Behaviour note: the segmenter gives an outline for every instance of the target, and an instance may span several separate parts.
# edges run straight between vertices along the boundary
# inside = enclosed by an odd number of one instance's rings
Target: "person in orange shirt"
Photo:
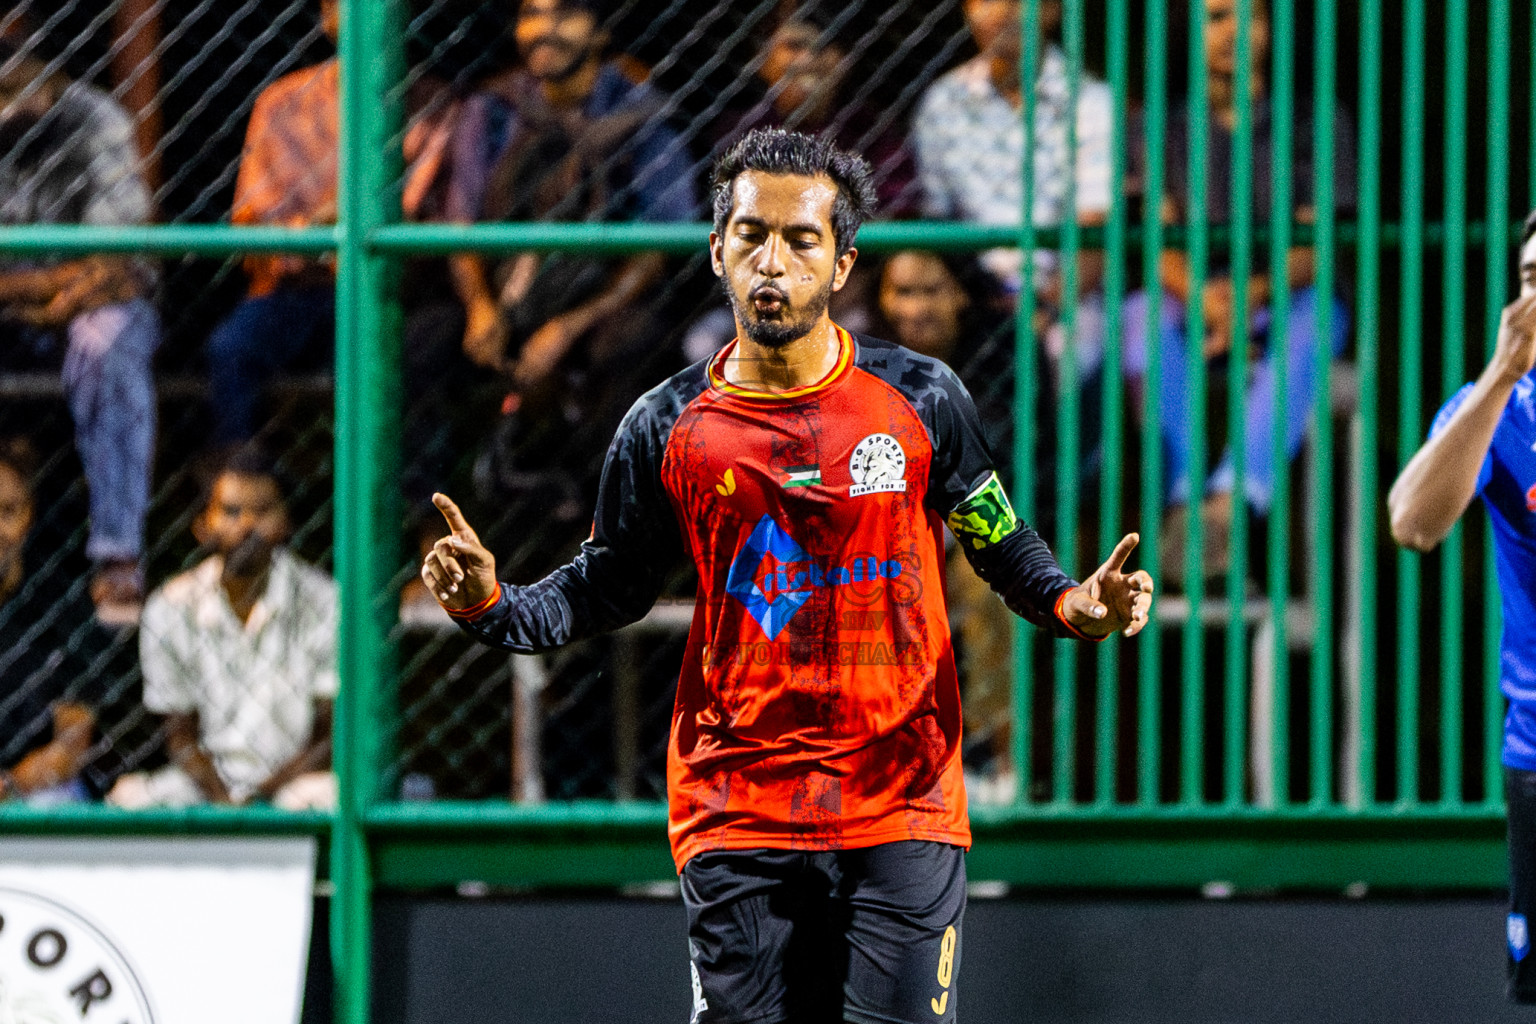
[[[302,361],[324,361],[325,328],[334,318],[334,272],[329,260],[278,254],[246,257],[245,267],[250,283],[247,295],[210,335],[207,346],[217,445],[238,444],[254,435],[256,405],[262,384],[272,373]],[[336,216],[336,175],[339,132],[339,65],[335,58],[287,74],[262,90],[253,108],[237,178],[231,221],[238,225],[302,227],[334,223]],[[334,44],[339,32],[339,0],[320,0],[320,28]]]

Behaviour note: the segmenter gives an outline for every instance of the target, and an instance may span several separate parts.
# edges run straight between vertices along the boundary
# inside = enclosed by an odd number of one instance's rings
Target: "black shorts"
[[[1536,772],[1505,768],[1505,789],[1507,806],[1510,897],[1510,907],[1506,922],[1506,957],[1508,973],[1507,993],[1510,1001],[1536,1005],[1536,957],[1532,950],[1531,922],[1536,919]]]
[[[961,922],[966,900],[964,850],[936,842],[904,841],[855,850],[812,852],[771,849],[701,853],[685,864],[680,881],[686,909],[693,985],[693,1024],[835,1024],[949,1024],[956,1019],[956,981],[961,961]]]

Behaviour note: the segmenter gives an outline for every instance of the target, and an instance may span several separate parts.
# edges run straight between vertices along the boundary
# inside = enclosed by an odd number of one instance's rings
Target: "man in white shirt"
[[[124,776],[107,798],[114,805],[131,807],[268,802],[287,810],[334,807],[337,787],[330,772],[332,707],[337,685],[335,654],[337,587],[330,577],[300,560],[282,546],[291,532],[282,486],[272,463],[248,448],[230,456],[214,479],[206,505],[194,524],[194,535],[212,553],[196,567],[169,580],[146,603],[139,632],[145,708],[166,717],[166,747],[172,764],[160,771]]]
[[[923,95],[912,122],[925,216],[994,225],[1020,225],[1023,212],[1024,131],[1022,118],[1020,2],[1016,0],[963,0],[962,9],[980,54],[937,79]],[[1038,227],[1059,226],[1075,218],[1082,224],[1104,224],[1112,201],[1113,96],[1106,84],[1084,77],[1073,105],[1067,56],[1052,42],[1042,46],[1034,91],[1032,223]],[[1086,253],[1079,259],[1078,296],[1065,297],[1059,257],[1044,251],[1035,253],[1035,292],[1047,349],[1059,375],[1061,358],[1070,344],[1076,351],[1079,378],[1095,371],[1101,358],[1104,312],[1101,288],[1102,254]],[[1016,294],[1021,287],[1022,257],[1018,249],[985,252],[981,261],[1007,291]],[[1059,326],[1059,312],[1069,300],[1077,302],[1077,338],[1069,340]],[[1059,0],[1041,3],[1042,31],[1049,36],[1062,19]]]

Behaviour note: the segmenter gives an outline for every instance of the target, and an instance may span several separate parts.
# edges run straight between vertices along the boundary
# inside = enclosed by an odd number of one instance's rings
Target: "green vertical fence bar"
[[[397,452],[389,433],[399,361],[398,326],[390,316],[393,298],[384,258],[366,250],[367,234],[392,216],[388,198],[398,165],[397,148],[390,146],[399,113],[383,100],[399,76],[402,40],[395,0],[343,0],[341,39],[341,123],[336,378],[336,482],[335,565],[341,596],[338,659],[342,682],[338,699],[336,763],[340,776],[340,802],[332,838],[332,873],[335,889],[331,950],[337,985],[336,1019],[347,1024],[366,1024],[370,1016],[371,862],[363,819],[376,791],[380,771],[379,700],[385,691],[392,607],[384,595],[394,566],[396,522],[389,498],[395,489]]]
[[[1331,368],[1332,306],[1335,273],[1335,220],[1333,174],[1337,11],[1335,0],[1318,0],[1314,10],[1314,74],[1313,78],[1312,203],[1315,212],[1314,253],[1314,367],[1313,446],[1310,514],[1313,518],[1313,553],[1311,571],[1313,633],[1310,657],[1310,802],[1315,806],[1327,805],[1333,797],[1333,660],[1335,656],[1333,597],[1334,576],[1333,503],[1325,499],[1332,490]],[[1277,462],[1276,475],[1286,470]]]
[[[1484,312],[1480,353],[1484,362],[1492,356],[1509,277],[1511,88],[1511,0],[1490,0],[1488,26],[1489,50],[1486,67],[1489,85],[1487,108],[1487,194],[1485,212]],[[1494,561],[1492,539],[1485,526],[1485,556],[1483,560],[1483,603],[1485,611],[1480,684],[1483,701],[1483,773],[1485,806],[1502,805],[1502,724],[1504,705],[1499,683],[1501,670],[1499,645],[1502,627],[1501,599]]]
[[[1422,303],[1424,238],[1425,139],[1425,109],[1427,33],[1425,0],[1404,0],[1405,37],[1403,59],[1403,121],[1399,296],[1399,382],[1398,449],[1399,465],[1405,465],[1420,445],[1423,365]],[[1397,600],[1397,800],[1405,804],[1416,802],[1419,790],[1418,769],[1419,655],[1421,588],[1421,567],[1418,555],[1400,549],[1397,558],[1398,585]]]
[[[1356,255],[1356,332],[1361,432],[1359,456],[1360,492],[1367,506],[1360,512],[1366,525],[1378,521],[1372,513],[1379,498],[1379,468],[1378,461],[1380,398],[1379,382],[1381,211],[1381,88],[1383,32],[1382,0],[1361,0],[1360,88],[1358,232]],[[1367,527],[1358,535],[1354,579],[1358,619],[1358,710],[1356,743],[1360,801],[1367,805],[1376,802],[1376,759],[1377,587],[1376,531]]]
[[[1035,478],[1034,472],[1037,341],[1034,335],[1035,289],[1034,255],[1036,231],[1033,221],[1034,167],[1032,158],[1035,130],[1035,87],[1040,59],[1040,0],[1028,0],[1021,23],[1022,41],[1020,68],[1023,126],[1022,190],[1019,241],[1021,252],[1021,285],[1016,314],[1013,473],[1016,505],[1025,521],[1033,519]],[[1013,623],[1013,648],[1014,654],[1012,751],[1018,785],[1015,794],[1015,805],[1026,803],[1032,788],[1031,734],[1034,676],[1033,655],[1036,640],[1033,631],[1016,618]]]
[[[1142,285],[1147,301],[1145,403],[1141,444],[1141,520],[1145,533],[1145,562],[1155,570],[1158,565],[1159,530],[1163,512],[1163,475],[1159,401],[1161,366],[1159,345],[1162,288],[1158,270],[1163,241],[1161,205],[1165,179],[1165,136],[1167,101],[1166,55],[1168,30],[1167,0],[1151,0],[1146,9],[1144,56],[1146,66],[1143,143],[1147,152],[1141,241]],[[1158,804],[1160,797],[1161,734],[1160,655],[1162,633],[1155,610],[1148,628],[1138,637],[1137,800],[1144,808]]]
[[[1124,408],[1122,309],[1127,285],[1127,205],[1124,188],[1113,188],[1106,237],[1107,260],[1104,284],[1106,324],[1102,373],[1102,466],[1100,494],[1099,550],[1107,552],[1117,540],[1123,520]],[[1095,802],[1102,807],[1115,802],[1119,692],[1119,644],[1110,643],[1099,648],[1097,666]],[[1109,83],[1113,97],[1112,182],[1124,181],[1128,165],[1129,71],[1129,0],[1111,0],[1107,18]]]
[[[1055,522],[1057,555],[1069,573],[1078,574],[1077,562],[1082,410],[1079,388],[1078,333],[1079,259],[1081,242],[1077,212],[1076,174],[1069,176],[1065,219],[1061,222],[1062,240],[1058,265],[1061,278],[1061,325],[1066,341],[1058,376],[1056,434]],[[1065,640],[1053,646],[1054,696],[1054,801],[1061,804],[1071,803],[1076,775],[1077,692],[1078,645]],[[1076,156],[1078,141],[1076,112],[1084,69],[1084,33],[1083,0],[1067,0],[1064,13],[1064,37],[1069,79],[1068,102],[1068,152]]]
[[[1269,265],[1271,334],[1289,322],[1288,264],[1292,215],[1292,139],[1287,127],[1292,124],[1296,19],[1291,4],[1279,3],[1272,6],[1273,32],[1271,91],[1271,184]],[[1290,732],[1290,685],[1287,611],[1289,584],[1289,475],[1281,467],[1287,466],[1283,415],[1275,415],[1269,455],[1275,468],[1270,513],[1266,521],[1269,581],[1269,613],[1274,634],[1271,752],[1271,787],[1277,806],[1289,802]],[[1277,403],[1288,395],[1287,362],[1283,357],[1273,359]]]
[[[1180,801],[1187,805],[1200,803],[1202,795],[1205,745],[1204,740],[1205,679],[1204,664],[1204,636],[1201,614],[1204,592],[1202,565],[1203,532],[1200,513],[1207,467],[1207,367],[1203,352],[1205,324],[1202,305],[1208,258],[1208,127],[1210,111],[1203,32],[1205,22],[1203,2],[1189,4],[1188,30],[1189,67],[1187,183],[1188,208],[1185,212],[1188,231],[1187,259],[1189,290],[1185,305],[1187,381],[1190,387],[1188,411],[1190,446],[1187,464],[1185,583],[1189,612],[1182,634],[1180,788]],[[1149,337],[1149,346],[1156,345],[1155,335]]]
[[[1235,93],[1234,148],[1229,221],[1233,230],[1229,266],[1234,285],[1228,378],[1229,449],[1232,453],[1234,509],[1230,535],[1231,561],[1227,576],[1228,611],[1224,649],[1225,680],[1224,705],[1224,799],[1228,807],[1236,807],[1244,802],[1248,690],[1247,631],[1244,603],[1247,573],[1247,517],[1244,511],[1248,468],[1246,457],[1247,373],[1248,322],[1250,315],[1247,284],[1251,274],[1253,233],[1253,94],[1246,85],[1253,77],[1252,31],[1254,0],[1240,0],[1237,15],[1236,81],[1240,84]]]
[[[1463,532],[1459,526],[1442,543],[1439,665],[1441,689],[1440,748],[1440,801],[1447,805],[1461,802],[1463,698],[1463,635],[1465,630]],[[1444,201],[1441,294],[1441,395],[1449,396],[1464,382],[1467,251],[1465,145],[1443,145]],[[1468,44],[1469,0],[1448,0],[1446,7],[1445,140],[1467,139]]]

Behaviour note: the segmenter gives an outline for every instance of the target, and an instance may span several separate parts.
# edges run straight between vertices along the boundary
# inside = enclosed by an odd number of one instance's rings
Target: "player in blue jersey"
[[[1511,902],[1507,923],[1509,995],[1514,1002],[1536,1003],[1536,957],[1532,957],[1529,923],[1536,910],[1536,583],[1536,346],[1536,214],[1533,210],[1521,232],[1518,267],[1519,297],[1503,310],[1494,354],[1478,379],[1462,387],[1439,411],[1428,439],[1395,481],[1388,498],[1393,536],[1402,545],[1421,552],[1432,550],[1449,532],[1477,495],[1482,497],[1490,515],[1502,601],[1501,688],[1510,705],[1505,720],[1502,761],[1506,769]]]

